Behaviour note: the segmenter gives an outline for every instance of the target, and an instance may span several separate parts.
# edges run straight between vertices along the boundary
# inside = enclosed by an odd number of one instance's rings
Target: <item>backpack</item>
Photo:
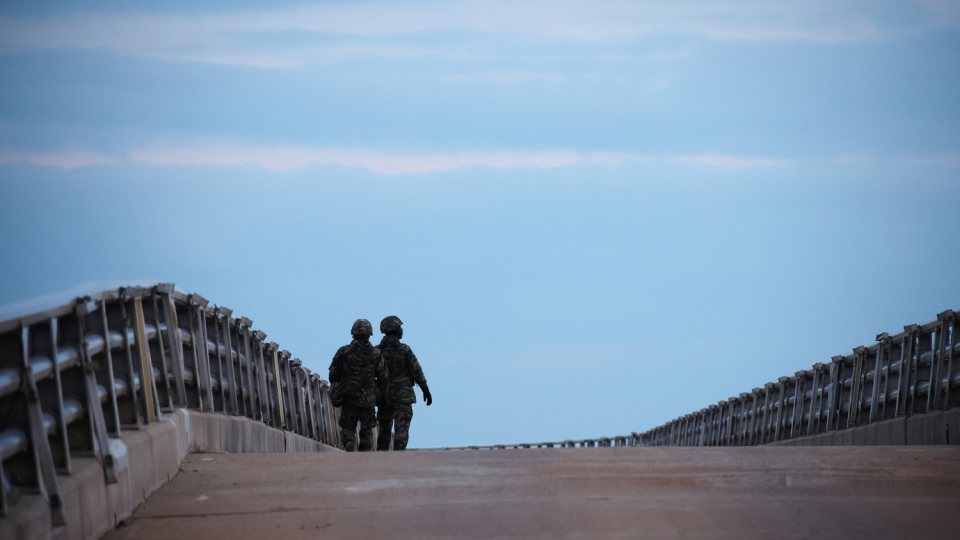
[[[381,343],[380,349],[387,372],[392,380],[405,379],[410,380],[410,375],[407,363],[407,357],[402,345],[398,340],[391,343]],[[410,384],[413,384],[412,379]]]
[[[342,364],[342,378],[340,384],[341,401],[348,400],[362,401],[365,396],[365,383],[367,383],[368,373],[367,365],[368,361],[367,356],[359,343],[354,343],[350,347]]]

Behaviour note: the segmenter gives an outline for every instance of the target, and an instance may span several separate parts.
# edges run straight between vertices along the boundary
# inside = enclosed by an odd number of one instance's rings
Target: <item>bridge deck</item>
[[[705,538],[960,538],[960,446],[932,447],[676,448],[610,448],[344,454],[192,454],[183,462],[180,474],[138,510],[128,524],[109,533],[106,539],[198,538],[261,539],[282,538]]]

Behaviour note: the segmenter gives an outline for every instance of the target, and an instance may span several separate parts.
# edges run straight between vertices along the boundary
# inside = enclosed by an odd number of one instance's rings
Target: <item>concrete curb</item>
[[[160,421],[137,430],[123,431],[120,439],[110,439],[111,451],[118,461],[118,484],[105,485],[102,467],[95,458],[73,457],[71,475],[57,476],[66,511],[67,526],[53,530],[48,504],[38,495],[23,495],[10,516],[0,519],[0,539],[42,540],[55,538],[59,540],[95,540],[127,518],[153,493],[177,475],[181,462],[187,454],[195,452],[232,453],[338,452],[338,449],[298,435],[273,428],[247,418],[179,409],[165,415]]]
[[[911,416],[900,417],[850,429],[835,431],[771,443],[767,446],[874,446],[897,445],[960,445],[960,408]]]

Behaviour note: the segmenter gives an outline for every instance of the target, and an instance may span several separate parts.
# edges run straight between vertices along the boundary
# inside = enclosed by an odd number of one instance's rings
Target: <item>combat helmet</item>
[[[392,332],[394,332],[400,328],[403,323],[397,316],[388,316],[381,321],[380,325],[380,329],[381,333],[386,334]]]
[[[355,337],[358,336],[366,336],[368,337],[372,335],[372,325],[368,320],[364,319],[358,319],[353,325],[351,331],[351,335]]]

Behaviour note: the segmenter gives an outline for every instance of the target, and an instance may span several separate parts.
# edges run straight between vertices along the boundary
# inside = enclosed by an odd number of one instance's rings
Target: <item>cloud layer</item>
[[[242,144],[211,144],[195,146],[151,146],[133,149],[122,159],[91,152],[30,152],[0,151],[0,164],[27,163],[37,166],[69,169],[88,166],[126,163],[173,167],[194,166],[258,166],[271,171],[284,172],[312,166],[330,165],[363,168],[379,174],[393,175],[451,171],[472,167],[487,167],[497,169],[530,168],[553,168],[584,165],[616,166],[630,162],[657,162],[683,164],[694,164],[724,168],[748,168],[756,166],[782,165],[788,161],[777,159],[741,157],[717,154],[660,156],[606,152],[580,152],[571,150],[503,152],[471,151],[466,152],[406,154],[339,148],[273,147],[260,147]]]
[[[0,51],[46,48],[73,48],[102,50],[125,55],[140,55],[173,60],[243,65],[267,68],[286,68],[356,56],[451,54],[450,44],[439,44],[435,35],[422,47],[387,45],[376,39],[417,34],[457,32],[463,35],[504,34],[577,41],[623,40],[653,34],[690,34],[718,40],[786,40],[820,42],[839,42],[865,40],[901,32],[909,27],[957,24],[960,14],[948,3],[932,0],[919,3],[898,1],[814,0],[799,2],[784,0],[671,1],[661,0],[598,0],[591,2],[551,2],[536,0],[473,2],[458,0],[418,2],[373,2],[311,5],[294,8],[225,14],[216,13],[194,16],[155,14],[135,16],[84,15],[65,19],[27,20],[0,17]],[[266,45],[262,36],[281,33],[297,37],[287,43]]]

